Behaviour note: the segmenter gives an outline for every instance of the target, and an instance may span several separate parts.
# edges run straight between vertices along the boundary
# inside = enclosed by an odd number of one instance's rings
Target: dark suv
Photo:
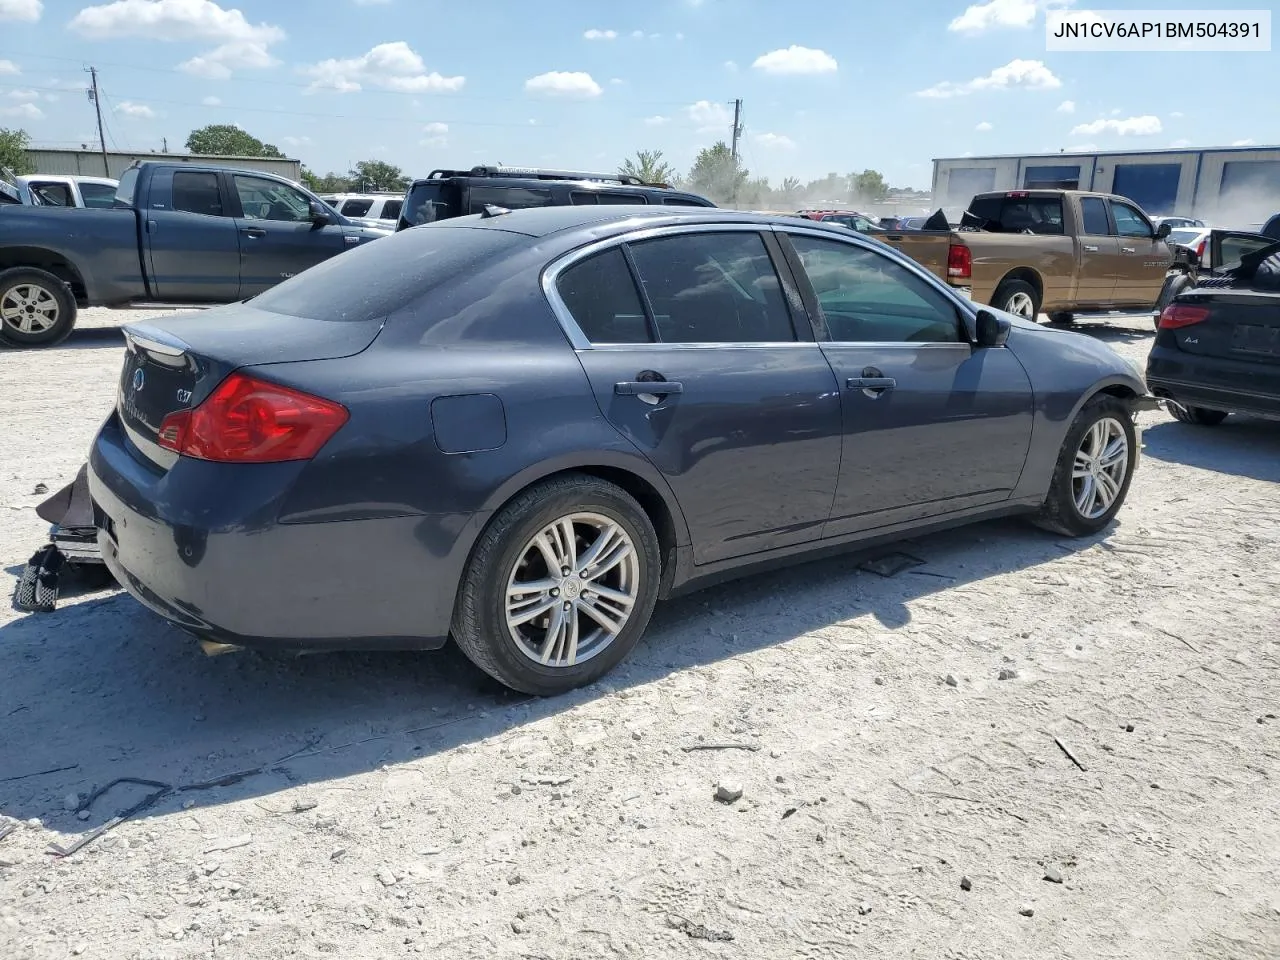
[[[676,190],[664,184],[647,183],[636,177],[617,173],[591,173],[563,170],[494,166],[479,166],[466,170],[434,170],[427,178],[414,181],[407,192],[396,230],[483,211],[487,204],[511,210],[531,207],[577,205],[659,205],[685,207],[715,207],[714,203],[702,196]]]

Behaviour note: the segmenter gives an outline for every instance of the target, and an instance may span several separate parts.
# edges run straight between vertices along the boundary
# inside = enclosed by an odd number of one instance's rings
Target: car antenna
[[[510,213],[511,209],[492,204],[485,204],[481,216],[482,219],[495,217]]]

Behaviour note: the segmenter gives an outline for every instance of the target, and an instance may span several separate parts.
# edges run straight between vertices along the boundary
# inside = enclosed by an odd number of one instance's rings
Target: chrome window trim
[[[817,345],[812,341],[784,341],[728,343],[692,343],[645,342],[621,344],[595,344],[587,337],[558,293],[557,282],[563,272],[582,260],[611,248],[662,237],[701,233],[745,232],[760,234],[773,230],[773,224],[769,222],[752,223],[729,222],[723,223],[678,224],[638,229],[591,243],[562,255],[544,268],[541,280],[542,289],[561,327],[576,351],[599,349],[674,348],[690,348],[697,349]],[[780,286],[785,282],[778,276]]]

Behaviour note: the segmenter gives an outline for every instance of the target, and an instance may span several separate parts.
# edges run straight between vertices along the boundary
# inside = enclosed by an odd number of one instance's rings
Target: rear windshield
[[[528,237],[499,230],[441,225],[406,231],[371,242],[323,262],[253,298],[251,303],[260,310],[323,321],[368,322],[381,319],[414,301],[450,277],[476,269],[525,241]]]
[[[1018,197],[997,196],[975,198],[969,208],[969,215],[982,221],[981,228],[993,232],[1018,233],[1028,232],[1038,234],[1060,235],[1064,233],[1062,200],[1058,197]]]
[[[414,183],[405,199],[401,212],[400,227],[413,226],[431,223],[461,215],[459,192],[455,185],[442,181],[420,181]]]

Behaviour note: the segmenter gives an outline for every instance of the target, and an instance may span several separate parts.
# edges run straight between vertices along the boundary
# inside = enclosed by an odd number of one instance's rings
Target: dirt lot
[[[243,654],[211,659],[120,592],[100,591],[66,599],[55,614],[26,616],[0,609],[0,812],[25,823],[0,843],[0,956],[9,958],[361,957],[898,957],[1277,958],[1280,943],[1280,428],[1233,418],[1218,429],[1186,427],[1157,412],[1144,415],[1145,455],[1117,527],[1099,541],[1067,542],[1008,521],[922,539],[906,547],[927,565],[887,579],[858,569],[856,557],[825,561],[715,589],[661,607],[646,641],[609,683],[549,702],[503,694],[453,651],[427,656],[331,656],[280,662]],[[121,351],[118,333],[96,317],[57,351],[0,354],[0,585],[6,594],[45,530],[30,508],[72,476],[112,399]],[[70,842],[146,796],[150,786],[119,786],[78,817],[84,796],[120,776],[191,786],[240,772],[215,788],[180,790],[64,861],[45,852],[49,842]],[[1151,342],[1146,320],[1089,325],[1085,328],[1138,358]],[[717,782],[743,789],[732,805],[712,798]]]

